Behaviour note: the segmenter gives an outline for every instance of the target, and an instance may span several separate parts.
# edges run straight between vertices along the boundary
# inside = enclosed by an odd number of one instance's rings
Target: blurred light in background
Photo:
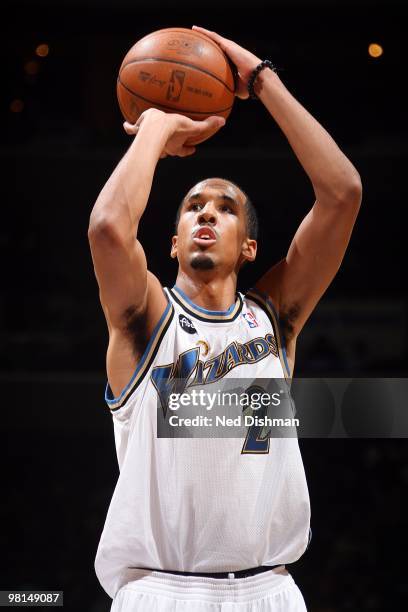
[[[21,113],[24,108],[24,104],[22,100],[20,99],[14,99],[10,104],[10,111],[14,113]]]
[[[33,76],[37,74],[39,70],[39,65],[37,61],[35,60],[30,60],[24,65],[24,69],[27,75]]]
[[[368,52],[371,57],[376,58],[380,57],[383,53],[383,49],[382,46],[376,43],[371,43],[368,48]]]
[[[43,43],[37,46],[35,51],[38,57],[46,57],[49,53],[49,47],[47,44]]]

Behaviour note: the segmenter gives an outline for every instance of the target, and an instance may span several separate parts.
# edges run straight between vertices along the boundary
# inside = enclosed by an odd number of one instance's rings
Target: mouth
[[[209,246],[215,243],[217,239],[216,235],[213,229],[207,226],[199,228],[193,232],[193,241],[201,246]]]

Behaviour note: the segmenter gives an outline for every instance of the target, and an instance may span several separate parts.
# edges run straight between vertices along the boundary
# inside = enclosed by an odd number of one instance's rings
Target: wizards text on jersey
[[[183,393],[187,387],[212,383],[222,378],[235,367],[246,364],[253,364],[257,363],[271,354],[278,358],[278,351],[276,341],[272,333],[268,333],[263,337],[257,337],[243,344],[235,341],[229,344],[222,353],[205,361],[199,360],[200,347],[192,348],[180,354],[176,362],[153,368],[150,377],[159,395],[164,415],[166,416],[169,396],[174,393]]]

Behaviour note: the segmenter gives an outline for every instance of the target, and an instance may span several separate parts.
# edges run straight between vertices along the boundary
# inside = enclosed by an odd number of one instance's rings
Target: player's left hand
[[[227,39],[214,32],[198,26],[194,26],[191,28],[206,35],[219,45],[221,49],[225,52],[236,67],[238,72],[238,80],[236,90],[236,96],[242,99],[247,99],[249,96],[247,87],[249,78],[252,72],[261,61],[258,57],[229,39]]]

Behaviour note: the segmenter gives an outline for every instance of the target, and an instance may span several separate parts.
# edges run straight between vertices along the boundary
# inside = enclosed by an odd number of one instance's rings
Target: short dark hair
[[[251,239],[257,240],[258,238],[259,224],[257,212],[252,202],[244,190],[238,185],[232,181],[228,179],[222,179],[231,184],[240,190],[244,194],[245,198],[245,203],[244,203],[246,215],[246,221],[248,237]],[[185,197],[184,197],[178,207],[176,214],[175,222],[174,227],[175,234],[177,234],[179,221],[182,207],[184,203]]]

